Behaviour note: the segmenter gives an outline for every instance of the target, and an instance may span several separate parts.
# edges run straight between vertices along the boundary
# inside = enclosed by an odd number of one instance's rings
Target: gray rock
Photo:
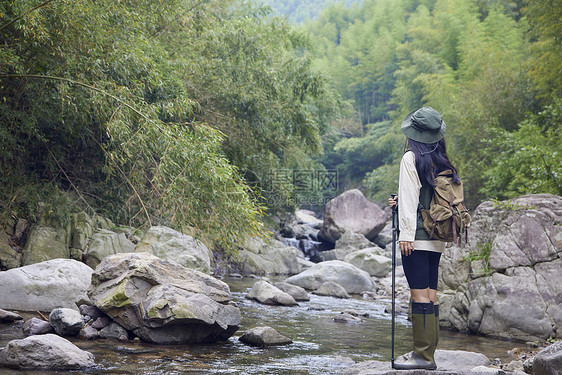
[[[72,218],[71,233],[70,247],[81,250],[85,250],[87,246],[88,242],[93,235],[96,224],[94,219],[84,212],[76,213]]]
[[[334,281],[343,287],[347,293],[354,294],[358,294],[367,291],[372,291],[376,290],[376,286],[369,274],[346,262],[336,260],[319,263],[297,275],[292,276],[286,279],[285,282],[302,287],[309,290],[316,290],[324,283],[330,281]]]
[[[248,294],[247,294],[246,298],[255,300],[263,304],[274,305],[278,305],[293,306],[298,305],[296,301],[292,296],[276,287],[263,280],[260,280],[255,283]]]
[[[94,356],[90,353],[82,350],[64,338],[53,334],[46,334],[44,335],[32,336],[19,340],[13,340],[9,342],[5,348],[0,350],[0,365],[17,368],[35,368],[65,370],[84,368],[89,367],[94,365]]]
[[[285,238],[308,239],[317,239],[319,230],[322,225],[323,221],[315,217],[313,211],[301,210],[297,210],[294,215],[290,215],[281,222],[281,229],[280,234]]]
[[[90,283],[93,270],[83,263],[69,259],[56,259],[48,261],[0,272],[0,306],[7,309],[21,311],[50,311],[59,307],[77,309],[77,303],[83,303],[89,300],[86,291]]]
[[[481,334],[528,341],[543,340],[549,337],[560,338],[561,332],[556,328],[562,326],[562,284],[551,282],[558,278],[562,267],[562,226],[555,224],[562,222],[562,197],[546,194],[524,196],[501,203],[484,202],[475,210],[469,231],[470,243],[463,248],[452,246],[446,248],[440,265],[442,290],[451,290],[444,297],[443,309],[440,317],[445,326]],[[489,251],[489,259],[478,255],[484,251]]]
[[[128,340],[129,336],[127,330],[115,322],[111,322],[109,325],[100,330],[99,335],[102,338],[124,341]]]
[[[347,299],[351,297],[342,286],[333,281],[329,281],[322,284],[317,290],[313,291],[314,294],[322,296],[330,296],[338,298]]]
[[[23,333],[27,336],[36,335],[40,335],[55,332],[50,322],[40,319],[33,317],[26,321],[23,326]]]
[[[468,294],[475,297],[469,307],[468,316],[468,329],[474,332],[501,337],[515,337],[531,341],[537,337],[545,339],[555,335],[551,320],[546,313],[548,306],[537,286],[537,279],[535,271],[527,267],[518,267],[511,270],[510,275],[495,273],[490,276],[471,281],[468,286]],[[562,270],[562,259],[559,263]]]
[[[344,260],[346,256],[360,249],[368,248],[374,246],[374,244],[365,238],[365,236],[361,234],[354,233],[348,230],[344,230],[340,238],[336,242],[334,249],[320,252],[319,255],[323,261],[338,260]]]
[[[392,221],[388,220],[386,223],[384,228],[379,233],[375,238],[373,241],[375,244],[382,248],[386,248],[392,241]]]
[[[324,215],[324,221],[319,235],[324,239],[332,243],[339,239],[345,230],[364,235],[368,240],[373,240],[384,227],[386,223],[387,217],[386,213],[375,204],[366,199],[362,193],[357,189],[353,189],[345,192],[332,200],[326,204]]]
[[[23,265],[29,265],[59,258],[68,259],[70,255],[69,246],[69,236],[67,232],[64,228],[54,228],[46,226],[33,225],[30,230],[26,243],[24,247]]]
[[[230,290],[227,284],[197,270],[186,268],[174,262],[164,260],[147,253],[126,253],[107,257],[100,263],[92,277],[92,285],[88,293],[98,308],[127,330],[132,332],[144,341],[163,344],[177,344],[211,342],[226,340],[238,329],[241,320],[240,311],[237,307],[230,305]]]
[[[257,327],[247,331],[246,330],[239,340],[249,345],[262,347],[269,346],[280,345],[284,345],[291,344],[293,341],[279,333],[274,329],[270,327]]]
[[[72,309],[64,308],[58,308],[53,310],[52,310],[49,316],[49,322],[53,327],[56,333],[62,336],[76,336],[80,331],[84,325],[84,321],[81,314],[77,311]]]
[[[4,231],[0,230],[0,269],[10,269],[20,267],[22,262],[22,254],[12,248],[10,239]]]
[[[550,345],[546,348],[542,350],[536,355],[532,361],[532,371],[533,375],[560,375],[562,371],[562,340]]]
[[[279,241],[271,239],[267,242],[260,238],[246,238],[243,247],[239,252],[235,260],[236,266],[241,274],[246,275],[291,275],[299,273],[304,268],[301,264],[301,260],[298,256],[298,250],[294,247],[285,245]]]
[[[295,211],[295,216],[298,224],[308,224],[312,226],[316,226],[319,227],[323,224],[323,220],[317,218],[314,212],[309,210],[301,210],[303,209]]]
[[[111,322],[110,318],[109,318],[106,316],[101,316],[96,319],[96,320],[92,322],[91,326],[96,329],[99,330],[100,330],[108,326]]]
[[[91,326],[84,326],[80,331],[78,335],[79,339],[90,340],[94,340],[100,337],[100,332],[96,329]]]
[[[86,305],[84,304],[79,306],[79,310],[82,315],[85,316],[89,316],[91,320],[95,321],[95,320],[104,315],[103,312],[93,305]]]
[[[134,252],[147,252],[160,258],[173,261],[187,268],[192,268],[205,273],[210,273],[210,251],[203,243],[190,236],[184,234],[170,228],[163,226],[153,226],[145,234],[135,248]]]
[[[392,271],[392,260],[382,255],[383,250],[377,247],[373,248],[368,248],[356,251],[349,254],[344,258],[344,261],[354,265],[358,268],[364,270],[372,276],[380,278],[385,277]]]
[[[94,219],[95,225],[97,229],[104,229],[109,230],[116,227],[114,223],[109,219],[98,215],[95,215],[93,219]]]
[[[295,300],[296,301],[307,301],[311,300],[308,294],[304,288],[284,282],[277,282],[273,285],[282,291],[292,296]]]
[[[93,234],[84,253],[85,263],[94,269],[105,257],[116,254],[133,252],[136,246],[129,240],[126,237],[123,233],[116,233],[107,229],[100,229]]]
[[[346,313],[342,313],[337,315],[333,318],[334,322],[341,323],[358,323],[362,322],[362,319],[356,316]]]
[[[477,375],[483,374],[482,375],[490,374],[499,375],[505,375],[505,372],[498,368],[493,368],[485,366],[477,366],[470,370],[471,375],[472,374]]]
[[[524,372],[524,370],[523,361],[519,360],[513,360],[503,367],[504,370],[507,371],[513,372],[514,371],[519,371]]]
[[[79,261],[83,261],[84,256],[84,252],[82,250],[74,248],[70,248],[70,259],[76,260]]]
[[[4,323],[8,322],[12,322],[16,320],[22,320],[23,318],[18,314],[13,312],[0,309],[0,322],[4,322]]]
[[[429,375],[477,375],[471,370],[479,366],[489,366],[490,362],[483,354],[464,351],[437,350],[435,353],[435,361],[437,365],[437,370],[413,370],[410,372],[402,370],[395,370],[391,369],[390,362],[372,361],[360,362],[346,369],[342,375],[398,375],[402,374]]]

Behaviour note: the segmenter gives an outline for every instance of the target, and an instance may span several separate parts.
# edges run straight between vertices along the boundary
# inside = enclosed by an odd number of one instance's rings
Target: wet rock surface
[[[266,326],[267,327],[257,327],[244,332],[242,336],[240,337],[240,341],[245,343],[249,345],[262,347],[269,346],[284,345],[291,344],[292,340],[282,335],[274,329]]]
[[[32,336],[19,340],[11,340],[4,349],[0,349],[0,365],[9,367],[26,369],[31,368],[53,369],[62,370],[76,369],[88,367],[94,365],[94,357],[91,353],[82,350],[66,339],[53,334],[46,334],[44,335]]]
[[[344,375],[396,375],[400,374],[409,375],[446,375],[475,375],[483,372],[483,370],[472,372],[473,369],[480,366],[487,368],[490,364],[490,360],[483,354],[465,351],[437,350],[435,354],[435,361],[437,365],[437,370],[392,370],[390,362],[374,361],[361,362],[350,367],[343,372]],[[497,371],[500,369],[496,369],[492,371]]]
[[[143,340],[154,343],[171,344],[212,342],[226,340],[237,330],[241,320],[239,308],[228,304],[230,300],[230,290],[227,284],[201,272],[186,268],[176,263],[160,259],[148,253],[127,253],[106,257],[97,268],[92,278],[92,285],[88,292],[95,305],[117,323]]]
[[[297,305],[296,300],[289,294],[284,292],[280,289],[271,284],[264,280],[260,280],[255,283],[248,294],[246,298],[255,300],[263,304],[272,305],[278,305],[293,306]]]
[[[363,292],[376,290],[376,286],[369,274],[346,262],[334,260],[320,263],[297,275],[287,278],[285,282],[302,287],[309,290],[316,290],[324,283],[330,281],[334,282],[340,285],[345,289],[347,293],[358,294]]]
[[[61,307],[70,308],[78,310],[77,304],[89,300],[86,292],[89,287],[93,270],[83,263],[69,259],[55,259],[1,272],[0,273],[0,306],[5,309],[20,311],[44,311],[49,312],[55,308]]]

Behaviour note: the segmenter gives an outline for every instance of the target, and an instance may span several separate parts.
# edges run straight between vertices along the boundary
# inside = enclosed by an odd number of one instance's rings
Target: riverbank
[[[311,300],[292,307],[262,305],[244,297],[256,280],[252,278],[225,278],[225,282],[230,285],[233,300],[243,313],[240,330],[228,341],[205,345],[153,345],[137,341],[123,342],[105,340],[87,341],[69,338],[77,346],[94,354],[96,366],[85,371],[89,374],[134,374],[143,373],[158,374],[181,373],[214,374],[303,374],[318,375],[339,374],[355,363],[372,360],[389,361],[391,353],[390,343],[391,325],[390,314],[385,313],[386,300],[364,300],[359,296],[346,300],[310,294]],[[527,350],[527,346],[523,343],[495,339],[442,330],[440,348],[450,350],[468,350],[484,354],[493,362],[498,360],[506,364],[514,359],[507,351]],[[292,345],[267,348],[250,347],[237,340],[245,330],[267,324],[294,341]],[[410,326],[405,316],[398,316],[396,328],[396,353],[400,354],[410,350]],[[23,337],[21,323],[11,325],[0,325],[0,345],[4,346],[9,340]],[[346,309],[368,314],[360,323],[336,323],[333,318]],[[51,375],[57,372],[25,371],[30,375]],[[2,368],[2,374],[15,375],[22,372]],[[23,314],[26,319],[35,315]]]

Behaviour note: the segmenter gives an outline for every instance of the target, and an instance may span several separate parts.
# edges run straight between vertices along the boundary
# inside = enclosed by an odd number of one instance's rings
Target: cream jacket
[[[399,202],[398,206],[399,228],[399,237],[398,241],[414,241],[414,250],[424,250],[438,252],[443,252],[445,246],[445,242],[434,240],[415,240],[415,234],[417,222],[417,213],[421,184],[415,165],[415,154],[411,151],[407,151],[402,158],[400,166],[399,183],[398,196]]]

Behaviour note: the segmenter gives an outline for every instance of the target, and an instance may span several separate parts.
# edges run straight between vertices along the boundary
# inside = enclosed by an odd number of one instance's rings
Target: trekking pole
[[[391,356],[391,368],[394,369],[394,358],[395,336],[395,279],[396,257],[396,234],[397,230],[396,225],[396,215],[397,203],[392,208],[392,295],[391,299],[392,303],[392,328],[391,339],[392,343]],[[397,194],[391,194],[391,199],[396,200]]]

